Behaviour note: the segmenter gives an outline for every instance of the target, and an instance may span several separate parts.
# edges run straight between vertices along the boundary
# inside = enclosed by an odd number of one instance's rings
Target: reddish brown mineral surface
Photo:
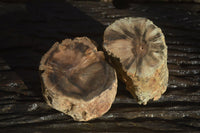
[[[98,51],[92,41],[86,37],[81,37],[79,38],[75,38],[74,40],[68,39],[63,40],[62,43],[55,43],[46,54],[42,57],[39,68],[41,72],[41,78],[42,82],[43,94],[47,103],[53,108],[71,116],[77,121],[87,121],[101,116],[109,110],[115,98],[117,90],[117,79],[115,71],[110,65],[105,62],[103,52]]]

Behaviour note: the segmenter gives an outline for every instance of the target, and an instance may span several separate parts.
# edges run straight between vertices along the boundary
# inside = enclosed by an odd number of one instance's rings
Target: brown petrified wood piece
[[[106,29],[104,33],[104,42],[103,46],[105,51],[108,56],[111,63],[116,69],[120,79],[126,83],[126,88],[133,96],[137,98],[139,104],[146,104],[149,100],[153,98],[153,100],[158,100],[161,96],[166,90],[168,81],[167,55],[167,47],[165,43],[164,36],[160,28],[155,25],[149,20],[145,18],[133,18],[132,17],[121,19],[116,21],[108,27]]]
[[[109,110],[115,98],[117,90],[117,80],[115,70],[105,61],[104,57],[103,52],[97,51],[95,46],[91,40],[85,37],[81,37],[79,38],[75,38],[74,40],[68,39],[63,40],[62,43],[55,43],[46,54],[42,57],[39,68],[41,72],[42,86],[43,90],[43,94],[47,103],[52,107],[73,117],[74,120],[81,121],[87,121],[101,116]]]

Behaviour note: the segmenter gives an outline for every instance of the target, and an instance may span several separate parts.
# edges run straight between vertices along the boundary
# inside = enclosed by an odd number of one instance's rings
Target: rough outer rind
[[[88,101],[86,101],[70,97],[67,97],[61,93],[55,90],[42,89],[44,90],[43,93],[45,99],[48,105],[59,111],[71,116],[75,121],[87,121],[100,117],[104,114],[110,109],[112,104],[114,101],[116,95],[117,81],[118,80],[115,80],[112,86],[111,86],[99,95]]]
[[[104,42],[103,47],[106,54],[110,62],[114,68],[116,68],[119,79],[126,83],[126,88],[133,96],[137,98],[139,104],[146,104],[150,99],[157,100],[161,97],[161,93],[162,94],[166,91],[168,80],[167,55],[167,47],[165,43],[164,36],[161,29],[154,25],[153,22],[145,18],[134,18],[128,17],[130,18],[125,18],[115,21],[114,23],[107,27],[104,33]],[[151,50],[156,50],[158,53],[157,59],[153,60],[155,56]],[[139,57],[144,61],[139,65]],[[144,51],[138,51],[141,46]],[[150,60],[150,54],[154,56]]]
[[[74,120],[79,121],[87,121],[101,116],[109,110],[115,98],[117,90],[117,79],[115,70],[105,62],[102,52],[98,52],[96,48],[93,44],[91,40],[85,37],[81,37],[79,38],[75,38],[74,40],[68,39],[64,40],[61,44],[57,43],[55,43],[49,51],[43,56],[41,60],[39,69],[41,73],[41,77],[42,85],[43,95],[48,105],[68,115],[72,116]],[[97,62],[98,61],[105,63],[106,67],[108,70],[108,77],[109,75],[112,81],[113,82],[109,82],[109,84],[104,86],[107,88],[100,89],[96,88],[96,91],[94,91],[90,93],[84,98],[80,97],[76,97],[72,95],[68,95],[59,90],[59,88],[55,87],[57,86],[50,83],[48,78],[49,74],[55,71],[51,66],[46,65],[49,59],[49,55],[53,53],[54,50],[59,48],[63,46],[63,44],[70,45],[70,43],[77,42],[83,42],[84,45],[88,45],[90,47],[89,52],[92,52],[90,53],[94,58],[98,58]],[[105,77],[100,77],[103,78],[107,78]]]

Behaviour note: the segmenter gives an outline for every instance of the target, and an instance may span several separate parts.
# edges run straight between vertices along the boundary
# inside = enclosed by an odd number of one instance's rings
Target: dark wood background
[[[194,3],[169,3],[165,2],[143,3],[131,3],[123,5],[116,5],[116,7],[111,3],[107,3],[96,1],[73,1],[41,2],[30,2],[21,0],[17,1],[0,2],[0,132],[16,132],[20,133],[25,132],[43,133],[72,132],[93,132],[97,131],[104,132],[139,132],[144,133],[159,132],[200,132],[200,4]],[[125,90],[125,85],[119,81],[118,93],[115,101],[110,110],[103,116],[97,119],[87,122],[76,122],[70,117],[53,109],[46,105],[42,97],[38,69],[39,63],[42,56],[56,41],[60,41],[66,38],[73,38],[79,36],[87,36],[96,41],[100,50],[102,49],[101,44],[102,42],[103,32],[106,27],[117,19],[128,16],[137,17],[146,17],[150,19],[164,31],[168,48],[168,66],[170,74],[168,89],[158,102],[151,101],[145,106],[137,104],[135,99]]]

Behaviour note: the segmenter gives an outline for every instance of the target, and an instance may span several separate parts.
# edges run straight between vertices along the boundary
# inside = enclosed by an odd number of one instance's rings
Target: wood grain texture
[[[142,132],[146,133],[165,132],[189,132],[198,133],[200,129],[200,55],[200,41],[199,37],[200,31],[199,21],[200,23],[199,11],[200,9],[198,4],[170,3],[148,3],[144,4],[134,3],[130,5],[130,8],[121,10],[117,9],[110,3],[76,1],[71,3],[60,2],[48,3],[0,3],[5,8],[0,8],[1,12],[0,19],[0,33],[1,37],[0,56],[3,60],[0,64],[2,66],[8,65],[10,69],[0,70],[0,132],[34,132],[51,133],[73,131],[91,132],[95,131],[106,132]],[[104,116],[89,122],[74,122],[73,119],[53,109],[46,105],[42,97],[38,69],[39,64],[41,57],[56,41],[60,41],[66,38],[73,38],[76,36],[87,36],[95,40],[100,44],[102,43],[103,32],[105,27],[113,22],[117,19],[128,16],[141,17],[146,17],[150,19],[161,28],[165,35],[168,49],[169,84],[166,92],[158,101],[154,102],[150,101],[147,106],[138,105],[135,99],[126,91],[124,83],[119,83],[118,91],[116,99],[111,109]]]
[[[139,104],[144,104],[145,106],[150,99],[158,100],[161,96],[166,90],[168,82],[168,78],[167,57],[167,45],[166,47],[164,36],[160,28],[153,24],[153,22],[145,18],[137,17],[126,17],[121,19],[117,20],[112,24],[108,26],[104,32],[104,38],[103,47],[109,61],[118,73],[118,77],[126,84],[126,89],[137,99]]]
[[[40,69],[41,74],[42,90],[45,100],[49,106],[68,115],[72,116],[74,120],[79,121],[88,121],[95,118],[100,117],[107,112],[110,108],[115,98],[117,91],[117,78],[116,74],[115,69],[110,66],[105,60],[104,55],[102,51],[98,51],[93,43],[89,38],[85,37],[76,37],[74,40],[68,39],[63,40],[60,44],[58,42],[54,44],[42,58],[40,62],[39,71]]]

